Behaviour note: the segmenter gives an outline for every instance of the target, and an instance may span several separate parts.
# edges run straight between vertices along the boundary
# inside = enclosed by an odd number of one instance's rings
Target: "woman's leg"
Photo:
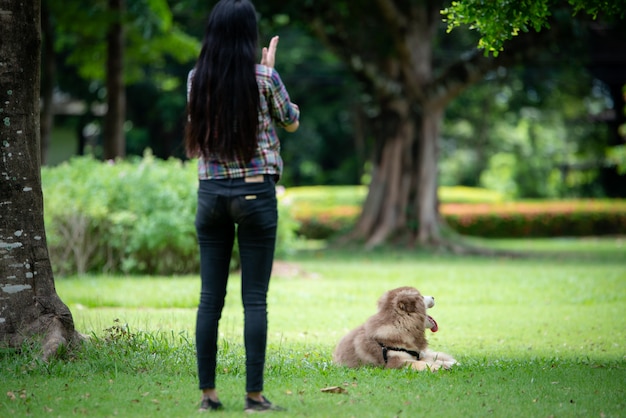
[[[207,390],[215,389],[215,378],[218,332],[218,326],[224,304],[231,256],[234,239],[234,223],[228,219],[226,211],[226,202],[224,197],[218,195],[207,193],[210,183],[200,187],[196,220],[196,226],[200,251],[200,265],[201,285],[200,300],[197,313],[196,328],[196,345],[199,388],[206,391],[207,396],[211,392]],[[217,396],[213,390],[213,398]]]
[[[267,177],[264,187],[261,191],[255,190],[254,199],[243,196],[239,200],[239,222],[237,235],[242,268],[242,298],[244,309],[244,340],[246,352],[246,392],[259,394],[263,389],[263,383],[267,336],[267,293],[273,264],[278,216],[274,183]]]

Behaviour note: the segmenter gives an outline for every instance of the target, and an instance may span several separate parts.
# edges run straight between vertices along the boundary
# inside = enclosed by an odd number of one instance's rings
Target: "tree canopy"
[[[549,20],[558,4],[556,0],[515,1],[503,0],[486,1],[482,0],[458,0],[442,10],[442,14],[448,25],[448,31],[463,25],[467,25],[479,33],[478,47],[489,53],[496,55],[506,47],[506,42],[521,32],[527,32],[531,30],[539,31],[550,26]],[[595,19],[599,16],[622,18],[626,15],[626,7],[621,1],[599,0],[567,0],[573,9],[574,14],[585,13]]]

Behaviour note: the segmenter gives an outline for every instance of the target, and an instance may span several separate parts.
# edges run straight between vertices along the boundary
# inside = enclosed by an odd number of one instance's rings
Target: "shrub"
[[[42,168],[42,181],[45,208],[44,215],[51,260],[56,274],[81,274],[95,272],[134,274],[175,274],[198,273],[199,260],[194,222],[196,207],[197,174],[195,161],[185,162],[176,159],[160,160],[148,153],[142,158],[102,163],[90,157],[77,157],[57,167]],[[294,244],[296,223],[288,217],[289,212],[279,206],[280,221],[277,242],[277,256],[284,255]],[[235,247],[232,268],[238,267],[238,254]]]
[[[462,234],[489,237],[514,237],[518,238],[529,237],[616,235],[626,233],[626,201],[614,200],[586,200],[582,201],[570,200],[568,201],[524,202],[493,204],[467,205],[463,204],[451,204],[442,206],[442,212],[448,224],[455,230]]]
[[[442,202],[441,211],[445,220],[453,229],[462,234],[489,237],[532,237],[622,234],[626,233],[626,201],[615,200],[593,201],[588,200],[572,201],[504,202],[503,195],[483,189],[477,189],[462,187],[440,187],[439,196]],[[367,190],[361,186],[318,186],[312,187],[288,189],[287,194],[293,203],[293,216],[300,221],[299,234],[307,238],[318,239],[325,239],[350,229],[357,220]]]
[[[367,191],[367,186],[307,186],[290,188],[286,192],[286,197],[291,202],[293,209],[292,215],[301,223],[297,233],[308,239],[325,239],[348,230],[353,227],[360,213],[361,207],[366,197]],[[479,188],[461,187],[440,187],[439,192],[440,199],[444,202],[499,202],[504,200],[504,196],[497,192]]]
[[[329,207],[323,212],[309,211],[301,208],[297,210],[297,218],[299,222],[298,234],[308,239],[325,239],[333,235],[348,231],[355,223],[360,212],[360,207],[343,205],[345,206]]]

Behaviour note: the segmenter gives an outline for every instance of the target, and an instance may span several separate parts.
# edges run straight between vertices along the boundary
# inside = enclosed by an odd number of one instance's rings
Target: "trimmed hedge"
[[[442,206],[442,212],[449,226],[461,234],[495,238],[513,237],[517,238],[530,237],[543,237],[619,235],[626,234],[626,200],[571,200],[567,201],[525,202],[494,204],[448,204]]]
[[[292,215],[300,224],[298,231],[299,235],[308,239],[325,239],[337,234],[348,231],[355,223],[361,211],[361,206],[366,198],[367,186],[305,186],[286,189],[285,199],[289,201],[292,208]],[[480,188],[459,187],[441,187],[439,191],[440,199],[444,202],[470,203],[479,202],[500,202],[504,200],[504,196],[498,192]]]
[[[503,202],[501,196],[479,189],[471,191],[466,188],[440,188],[441,208],[442,215],[451,228],[464,235],[505,238],[611,235],[626,234],[626,200],[583,200],[520,202]],[[358,218],[366,190],[360,187],[355,187],[342,199],[334,199],[335,190],[328,191],[329,187],[318,186],[318,188],[308,187],[301,192],[298,188],[289,189],[287,194],[293,201],[293,215],[300,223],[299,234],[307,238],[324,239],[349,230],[355,223]],[[333,205],[333,200],[341,203]]]

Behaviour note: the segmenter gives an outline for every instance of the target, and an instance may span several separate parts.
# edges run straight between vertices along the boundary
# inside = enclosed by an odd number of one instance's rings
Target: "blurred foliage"
[[[313,213],[322,213],[331,208],[342,207],[351,207],[360,208],[367,195],[367,186],[347,186],[304,186],[287,188],[284,195],[284,199],[289,202],[293,209],[295,214],[302,215],[309,215]],[[496,191],[475,187],[453,186],[455,187],[445,186],[439,188],[438,195],[441,203],[473,203],[500,202],[507,199],[504,195]]]
[[[361,212],[361,208],[367,193],[367,186],[305,186],[287,188],[283,199],[289,203],[292,217],[298,220],[299,224],[298,233],[308,239],[325,239],[348,231],[355,223]],[[480,188],[460,187],[439,187],[439,198],[442,203],[471,203],[500,202],[505,200],[504,196],[497,192]]]
[[[443,205],[442,214],[450,227],[460,234],[494,238],[580,237],[587,236],[619,235],[626,234],[626,200],[565,200],[561,201],[521,202],[476,205],[458,204]]]
[[[467,90],[447,108],[440,145],[440,179],[442,185],[484,186],[513,197],[599,197],[607,194],[600,173],[604,166],[625,166],[619,147],[608,148],[608,127],[599,117],[608,111],[616,110],[605,86],[592,77],[585,67],[588,52],[587,33],[577,28],[575,39],[557,50],[547,50],[543,61],[526,63],[522,68],[496,70],[485,80]],[[310,33],[307,20],[298,20],[289,12],[299,4],[282,4],[273,1],[256,3],[260,18],[260,41],[263,46],[274,33],[280,36],[276,65],[294,101],[302,108],[301,128],[294,135],[279,131],[286,168],[281,182],[286,186],[367,184],[376,133],[368,127],[367,120],[378,111],[377,105],[344,63]],[[147,147],[159,158],[183,157],[182,142],[186,74],[194,64],[208,14],[215,1],[187,0],[140,0],[128,3],[127,30],[127,136],[128,154],[141,156]],[[50,8],[55,23],[58,60],[57,90],[90,105],[101,103],[106,95],[102,80],[105,54],[106,2],[101,0],[86,3],[78,0],[43,0]],[[432,48],[437,64],[448,62],[476,44],[478,33],[462,25],[446,36],[438,36]],[[56,117],[56,123],[74,131],[92,130],[96,144],[89,150],[99,157],[99,115],[89,112],[84,115]],[[364,31],[359,36],[383,49],[389,43],[377,33]],[[518,7],[542,8],[542,0],[504,7],[489,13],[512,13]],[[337,12],[351,16],[357,8],[345,1],[332,3]],[[469,8],[473,0],[453,3]],[[497,3],[479,2],[486,8],[495,7]],[[373,13],[368,8],[358,7],[358,13]],[[587,10],[592,12],[597,2],[592,2]],[[446,31],[442,21],[441,34]],[[486,12],[475,9],[474,14]]]
[[[533,30],[538,32],[545,28],[549,30],[551,17],[556,2],[551,0],[537,0],[512,2],[508,0],[494,0],[490,1],[478,0],[458,0],[452,2],[450,6],[441,11],[450,31],[465,24],[480,34],[478,46],[487,53],[497,54],[504,49],[505,42],[522,32]],[[622,17],[626,16],[626,8],[622,2],[618,1],[596,0],[568,0],[575,13],[587,14],[594,18],[600,15]]]
[[[194,223],[197,184],[196,161],[183,162],[177,159],[161,160],[147,152],[144,157],[103,163],[90,157],[77,157],[56,167],[42,168],[46,231],[51,260],[57,275],[105,272],[116,274],[196,274],[199,268]],[[440,187],[441,213],[449,225],[458,232],[469,235],[508,237],[597,235],[626,233],[626,201],[509,202],[504,195],[491,190],[465,187]],[[309,239],[325,239],[348,231],[355,223],[366,195],[366,186],[309,186],[311,187],[278,188],[280,218],[276,254],[279,259],[290,255],[299,236]],[[231,269],[239,268],[238,249],[235,245]]]
[[[626,144],[622,145],[618,145],[607,149],[607,156],[608,160],[612,162],[616,166],[618,167],[618,171],[620,175],[626,175]]]
[[[125,80],[129,85],[148,77],[165,91],[172,91],[181,81],[171,75],[166,68],[170,59],[179,62],[187,62],[196,56],[199,46],[198,40],[188,34],[176,21],[167,0],[134,0],[127,3],[124,30],[126,40],[125,63]],[[75,69],[81,78],[99,83],[104,82],[106,65],[106,38],[109,23],[115,19],[108,8],[108,0],[93,0],[89,2],[65,0],[42,0],[48,8],[53,18],[55,30],[55,48],[58,53],[63,54],[64,64]]]
[[[108,272],[115,274],[195,274],[199,269],[198,249],[194,224],[197,201],[197,166],[195,161],[182,162],[176,159],[160,160],[147,152],[143,157],[104,163],[89,157],[76,157],[54,168],[43,167],[42,182],[44,195],[46,232],[52,264],[58,275]],[[290,218],[288,208],[282,202],[278,204],[280,219],[276,251],[276,257],[285,257],[293,247],[297,223]],[[235,245],[232,269],[238,268],[238,250]]]
[[[459,187],[439,187],[442,216],[447,224],[459,234],[486,237],[515,238],[577,236],[614,235],[626,234],[626,200],[577,200],[513,201],[496,192],[479,188]],[[365,188],[358,186],[317,186],[288,188],[284,198],[289,201],[292,216],[300,222],[298,233],[308,239],[329,239],[348,232],[356,222],[365,196]]]
[[[605,163],[605,153],[609,139],[609,126],[601,123],[593,123],[592,118],[605,112],[611,105],[607,91],[601,83],[594,81],[582,65],[572,65],[568,62],[567,67],[537,65],[498,71],[489,78],[469,89],[449,106],[441,142],[440,185],[454,185],[479,186],[498,191],[513,198],[602,197],[604,192],[598,181],[599,171]]]

